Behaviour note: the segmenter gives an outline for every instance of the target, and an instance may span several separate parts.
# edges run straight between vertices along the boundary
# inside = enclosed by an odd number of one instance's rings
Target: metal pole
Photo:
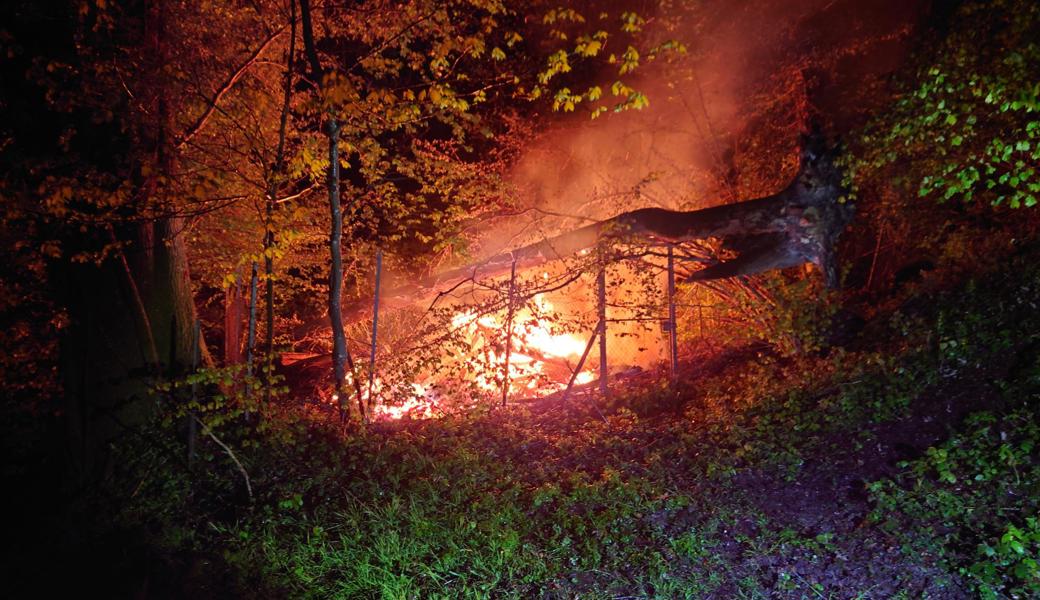
[[[196,416],[196,412],[193,408],[189,410],[188,421],[188,437],[187,441],[188,451],[188,462],[189,470],[193,465],[196,451],[195,450],[197,431]],[[200,334],[200,324],[199,320],[195,320],[193,328],[192,373],[196,373],[200,359],[200,347],[201,343]],[[191,387],[191,399],[193,407],[197,404],[197,382],[193,380]]]
[[[377,249],[376,260],[375,287],[374,295],[373,318],[371,348],[369,368],[368,403],[369,413],[373,404],[373,397],[374,379],[376,367],[377,341],[379,302],[381,280],[382,260],[382,251]]]
[[[668,304],[669,312],[668,316],[669,328],[671,368],[671,376],[674,383],[677,376],[678,368],[677,339],[677,326],[675,296],[676,292],[674,261],[674,247],[669,243],[667,260],[668,266]]]
[[[502,391],[502,406],[506,406],[510,383],[510,374],[509,369],[510,365],[512,336],[514,313],[514,290],[516,270],[516,261],[515,257],[512,263],[508,293],[508,300],[505,351],[504,370],[504,375]]]
[[[258,276],[258,263],[252,260],[251,267],[250,285],[249,316],[248,320],[249,330],[247,336],[246,367],[246,372],[247,378],[251,378],[253,373],[253,364],[256,335],[256,328],[257,314],[256,310],[257,300]],[[247,382],[245,391],[248,398],[251,391],[251,382]]]
[[[249,322],[250,326],[247,338],[247,373],[252,376],[253,361],[256,339],[256,326],[257,316],[256,312],[258,284],[258,265],[256,261],[251,262],[250,289],[250,309]]]
[[[606,287],[605,266],[599,271],[598,278],[598,307],[599,325],[600,379],[599,385],[601,394],[605,399],[609,395],[607,356],[607,346],[606,335],[607,331],[606,322]]]

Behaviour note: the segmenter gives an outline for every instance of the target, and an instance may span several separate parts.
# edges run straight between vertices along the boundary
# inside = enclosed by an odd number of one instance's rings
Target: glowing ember
[[[411,384],[413,395],[402,403],[394,405],[387,405],[380,402],[380,395],[383,391],[383,383],[378,377],[373,380],[372,392],[376,400],[371,416],[372,420],[389,420],[405,418],[429,418],[438,413],[437,406],[439,397],[436,392],[419,383]],[[369,394],[366,386],[362,386],[361,395],[362,402],[367,405],[369,401]],[[333,393],[328,397],[331,404],[337,405],[339,400],[339,394]],[[350,402],[356,402],[356,395],[350,394]],[[352,385],[348,375],[347,385],[350,390]]]

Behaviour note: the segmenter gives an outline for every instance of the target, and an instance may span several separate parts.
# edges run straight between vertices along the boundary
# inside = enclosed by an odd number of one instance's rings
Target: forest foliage
[[[475,399],[481,361],[444,361],[474,350],[453,308],[403,310],[384,319],[387,334],[411,342],[384,352],[384,394],[397,401],[412,393],[412,375],[433,371],[456,386],[464,414],[431,423],[362,428],[346,436],[330,417],[330,385],[290,390],[272,366],[278,350],[329,350],[327,336],[297,337],[304,323],[323,319],[328,283],[327,123],[334,118],[342,179],[335,205],[344,211],[342,283],[349,297],[367,301],[377,249],[402,280],[475,258],[484,224],[526,211],[508,176],[527,146],[559,118],[607,121],[654,105],[653,69],[689,50],[660,2],[629,11],[535,2],[521,8],[493,0],[313,3],[312,57],[303,39],[298,2],[14,2],[1,9],[0,236],[6,259],[0,267],[0,379],[4,394],[6,475],[35,485],[25,508],[59,505],[60,523],[35,543],[107,550],[128,538],[182,579],[183,590],[221,580],[222,592],[323,597],[520,597],[609,593],[696,598],[715,594],[822,593],[828,584],[869,596],[879,581],[836,583],[798,569],[859,552],[898,553],[886,583],[923,592],[912,573],[928,573],[929,589],[1016,598],[1040,593],[1036,406],[1035,207],[1040,190],[1040,7],[1027,0],[966,1],[926,16],[906,64],[839,124],[813,112],[813,87],[837,72],[839,59],[812,54],[791,57],[778,77],[762,82],[748,130],[718,132],[711,178],[725,199],[770,190],[792,171],[792,149],[774,139],[807,126],[811,114],[845,141],[842,161],[858,218],[842,242],[844,289],[827,292],[813,274],[800,268],[681,289],[679,310],[684,353],[697,364],[688,381],[645,380],[589,410],[495,412]],[[863,478],[852,483],[872,509],[844,532],[799,530],[763,505],[748,481],[794,482],[830,460]],[[598,255],[564,261],[543,273],[488,285],[475,310],[498,314],[518,306],[561,331],[586,331],[594,318],[545,310],[538,293],[576,281],[589,292]],[[650,321],[660,308],[660,259],[617,265],[611,301]],[[888,470],[870,470],[870,449],[906,421],[935,434]],[[725,259],[732,250],[716,240],[682,249],[695,265]],[[187,364],[201,338],[214,354]],[[500,343],[498,330],[482,341],[485,355]],[[353,341],[370,335],[363,323],[346,332]],[[613,249],[618,255],[648,253],[636,244]],[[619,206],[640,197],[637,189],[620,194]],[[219,577],[191,571],[206,561]]]

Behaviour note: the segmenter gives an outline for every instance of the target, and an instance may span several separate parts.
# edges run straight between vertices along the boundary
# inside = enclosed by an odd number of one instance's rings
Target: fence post
[[[674,261],[674,248],[672,244],[669,244],[667,261],[668,271],[668,315],[671,367],[671,377],[674,384],[677,377],[678,367],[677,340],[677,326],[675,296],[676,292]]]
[[[368,411],[371,415],[373,404],[373,395],[374,379],[376,367],[377,351],[377,339],[378,323],[379,303],[381,279],[382,261],[382,252],[380,248],[376,254],[376,265],[373,316],[371,348],[369,368],[368,397]]]
[[[606,265],[602,265],[598,275],[598,308],[599,326],[600,380],[599,384],[601,395],[605,398],[609,395],[607,356],[607,344],[606,335],[607,331],[606,318]]]
[[[514,292],[516,269],[516,260],[515,256],[512,263],[508,293],[508,299],[506,331],[506,335],[504,363],[504,372],[502,392],[502,406],[506,407],[510,383],[510,374],[509,370],[510,366],[514,311]]]

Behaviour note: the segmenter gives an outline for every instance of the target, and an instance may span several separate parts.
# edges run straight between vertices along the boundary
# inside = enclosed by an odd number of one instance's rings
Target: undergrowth
[[[116,466],[106,488],[87,504],[102,518],[97,529],[130,528],[165,556],[211,556],[223,566],[225,594],[326,598],[807,598],[948,597],[1025,598],[1040,595],[1040,549],[1037,391],[1040,384],[1035,296],[1039,272],[1023,258],[998,274],[873,320],[854,344],[798,357],[761,352],[731,363],[716,374],[678,384],[633,385],[593,409],[587,398],[565,405],[548,402],[475,416],[377,427],[343,436],[333,425],[286,405],[269,405],[259,424],[229,418],[213,429],[250,474],[252,498],[228,452],[204,438],[192,469],[185,468],[182,430],[175,419],[124,440],[114,448]],[[186,571],[184,590],[205,587]]]

